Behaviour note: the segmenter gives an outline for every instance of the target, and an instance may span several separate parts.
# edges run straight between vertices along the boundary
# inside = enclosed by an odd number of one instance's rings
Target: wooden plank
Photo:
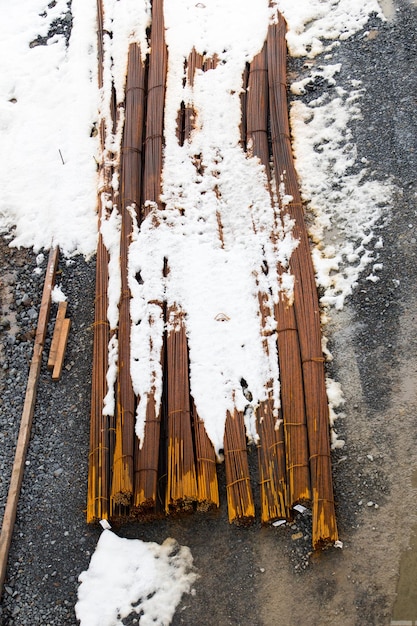
[[[70,318],[66,318],[62,320],[61,334],[60,333],[55,362],[52,374],[52,380],[56,381],[60,379],[61,375],[68,338],[71,322]]]
[[[54,283],[59,254],[59,250],[56,246],[50,251],[36,333],[32,359],[30,367],[16,450],[0,537],[0,598],[2,594],[8,558],[16,515],[17,507],[24,471],[27,449],[29,443],[35,405],[37,388],[42,360],[42,355],[46,334],[51,302],[51,293]]]
[[[55,364],[57,353],[62,327],[63,321],[65,317],[67,308],[67,301],[61,301],[58,306],[58,310],[56,318],[54,330],[50,350],[48,360],[48,369],[53,370]]]

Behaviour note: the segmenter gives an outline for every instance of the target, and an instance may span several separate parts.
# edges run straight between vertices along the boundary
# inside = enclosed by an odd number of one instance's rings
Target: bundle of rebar
[[[283,208],[283,215],[287,215],[294,221],[293,236],[300,242],[290,258],[290,268],[294,278],[294,310],[299,346],[299,356],[302,366],[302,377],[308,438],[308,447],[313,513],[313,546],[332,544],[338,539],[334,503],[330,451],[329,420],[329,411],[326,390],[319,303],[314,271],[297,177],[294,165],[286,100],[287,91],[286,78],[286,23],[279,13],[278,23],[270,26],[267,39],[269,96],[272,149],[276,183],[277,187],[283,182],[286,196],[293,198]],[[293,423],[296,429],[304,429],[304,421],[299,414]],[[282,330],[278,325],[278,338],[281,334]]]
[[[120,252],[121,287],[118,328],[110,330],[107,318],[108,253],[100,233],[97,251],[96,299],[87,520],[112,519],[151,519],[156,515],[219,507],[215,452],[191,395],[186,314],[176,302],[154,301],[148,303],[149,324],[160,319],[166,328],[159,362],[163,373],[162,401],[158,403],[153,389],[147,398],[144,434],[140,443],[135,434],[135,410],[140,398],[135,398],[130,369],[131,297],[128,278],[128,257],[134,220],[138,223],[161,210],[161,179],[163,164],[164,113],[167,63],[162,0],[153,0],[150,48],[146,62],[137,43],[129,46],[124,109],[124,129],[119,162],[120,190],[117,198],[111,187],[113,168],[102,157],[99,223],[106,218],[106,200],[117,201],[121,219]],[[286,62],[285,23],[281,15],[276,24],[270,26],[263,50],[255,57],[243,76],[241,144],[250,157],[258,158],[266,170],[272,206],[276,206],[273,189],[284,187],[286,198],[293,198],[275,210],[275,224],[270,235],[272,247],[278,252],[283,222],[289,217],[293,223],[293,235],[299,242],[289,261],[289,270],[295,279],[292,297],[281,289],[275,303],[258,281],[259,320],[265,354],[269,354],[270,319],[276,319],[274,333],[279,363],[280,381],[279,416],[272,380],[267,383],[266,398],[257,408],[259,491],[262,523],[292,518],[295,504],[312,505],[314,548],[337,541],[331,470],[328,403],[326,394],[324,360],[321,345],[320,311],[313,267],[291,147],[286,94]],[[248,524],[256,517],[248,459],[248,451],[243,412],[229,411],[225,419],[224,452],[229,521],[239,524]],[[118,350],[115,414],[109,417],[103,409],[107,388],[108,348],[113,332],[117,338]],[[177,139],[181,145],[190,140],[196,114],[191,106],[183,104],[177,114]],[[192,91],[195,73],[216,68],[218,57],[207,58],[193,50],[186,62],[188,83]],[[103,60],[102,6],[98,0],[99,32],[99,68]],[[220,245],[225,246],[221,216],[217,214]],[[99,132],[104,155],[106,127],[102,121]],[[286,270],[277,260],[275,271],[279,281]],[[164,274],[169,277],[169,258],[165,263]],[[99,88],[104,77],[99,70]]]
[[[113,516],[121,506],[130,506],[134,491],[135,413],[135,399],[130,370],[130,331],[131,327],[130,306],[130,292],[128,284],[128,251],[133,225],[132,214],[139,214],[140,201],[144,115],[145,68],[141,58],[141,49],[136,43],[129,46],[125,98],[125,117],[120,164],[120,195],[119,199],[121,218],[120,259],[121,290],[119,306],[118,347],[117,407],[116,416],[115,448],[113,460],[113,473],[111,491],[111,509]]]
[[[147,218],[153,205],[160,206],[163,140],[163,123],[167,62],[167,52],[164,35],[163,0],[153,0],[152,7],[152,23],[150,37],[151,54],[149,60],[147,90],[147,102],[146,129],[144,145],[144,162],[143,191],[141,209],[141,219]],[[137,454],[135,468],[135,507],[144,512],[151,512],[155,510],[157,502],[160,426],[161,416],[157,409],[156,401],[153,391],[147,400],[147,404],[144,436],[142,448],[137,448]],[[149,315],[163,316],[164,302],[155,302]]]
[[[167,512],[180,509],[189,509],[198,499],[196,471],[194,457],[191,423],[191,406],[190,401],[188,356],[186,335],[181,313],[176,306],[172,306],[168,314],[168,322],[169,326],[166,342],[166,375],[167,397],[167,439],[168,445],[166,502],[165,507]]]
[[[167,389],[167,435],[168,447],[167,470],[166,511],[192,508],[196,504],[201,511],[219,505],[215,455],[213,446],[208,437],[203,424],[199,417],[189,389],[189,369],[188,346],[183,312],[179,310],[178,305],[174,304],[167,309],[166,366],[165,373]],[[177,122],[177,138],[181,146],[189,140],[193,127],[194,111],[190,108],[183,106],[179,112]],[[195,71],[203,68],[203,57],[193,50],[188,59],[187,67],[188,81],[192,87]]]
[[[108,347],[110,335],[107,313],[108,305],[107,289],[108,285],[108,267],[109,257],[101,231],[101,221],[105,219],[107,200],[112,197],[111,181],[113,173],[113,169],[108,163],[105,157],[105,148],[106,130],[104,117],[99,126],[99,131],[102,159],[99,165],[98,230],[99,234],[98,239],[96,259],[96,284],[94,328],[92,393],[91,402],[90,433],[90,448],[88,478],[87,521],[91,522],[109,517],[109,491],[111,483],[111,469],[110,469],[112,430],[111,418],[103,414],[104,399],[107,392]],[[98,88],[103,89],[104,38],[105,34],[103,27],[103,9],[101,0],[97,0],[98,42]]]
[[[310,484],[308,460],[308,448],[301,363],[297,327],[294,308],[285,292],[281,290],[279,299],[274,308],[276,322],[281,391],[281,414],[282,422],[277,430],[268,422],[274,422],[270,407],[260,406],[260,441],[261,469],[265,463],[269,468],[273,462],[280,468],[280,483],[286,483],[285,498],[284,493],[280,494],[280,500],[285,502],[285,506],[281,508],[281,517],[288,517],[294,504],[307,503],[310,499]],[[268,54],[269,38],[260,53],[255,57],[250,66],[246,110],[246,141],[254,156],[258,157],[265,168],[269,180],[271,179],[268,128],[268,112],[269,108],[268,91]],[[269,521],[274,518],[276,507],[271,496],[261,498],[262,507],[261,513],[263,521]],[[260,296],[260,306],[263,323],[270,312],[265,310],[265,297]],[[271,235],[274,245],[278,245],[277,235],[274,231]],[[283,268],[277,263],[277,274],[282,276]],[[285,461],[274,457],[279,453],[283,455],[285,450]],[[265,478],[261,478],[261,487],[265,488],[264,484]],[[281,214],[276,220],[282,220]]]
[[[277,428],[272,399],[270,396],[267,401],[260,404],[257,413],[257,423],[259,438],[258,451],[259,455],[261,501],[261,518],[264,523],[279,518],[288,518],[290,507],[287,491],[287,481],[291,474],[288,463],[285,463],[285,452],[288,448],[284,444],[284,428],[282,418]],[[254,58],[246,75],[247,81],[246,97],[242,120],[241,131],[245,144],[250,150],[253,156],[258,157],[265,168],[269,180],[270,178],[269,155],[268,120],[268,80],[266,56],[267,52],[265,44],[261,52]],[[266,321],[271,314],[269,299],[267,294],[259,293],[259,302],[263,334],[265,335]],[[286,376],[291,376],[291,368],[285,369],[281,367],[282,363],[280,357],[280,370],[281,386]],[[282,307],[278,305],[276,318],[278,322]],[[264,350],[268,352],[268,343],[264,340]],[[270,235],[274,239],[274,232]],[[268,386],[272,388],[272,381]]]

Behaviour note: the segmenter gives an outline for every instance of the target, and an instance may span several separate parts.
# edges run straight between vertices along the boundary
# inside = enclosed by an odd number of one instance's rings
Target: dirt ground
[[[222,472],[222,505],[219,512],[115,529],[120,535],[161,542],[169,535],[190,547],[200,579],[195,583],[195,594],[184,597],[173,621],[173,626],[326,626],[393,626],[397,623],[417,625],[417,324],[416,226],[417,170],[417,9],[410,2],[397,2],[394,20],[384,24],[375,19],[371,38],[361,34],[341,46],[338,53],[345,75],[362,81],[365,91],[361,103],[362,117],[352,128],[360,157],[365,156],[376,178],[393,180],[392,220],[381,229],[384,241],[379,260],[383,265],[377,284],[363,277],[342,311],[333,311],[326,331],[334,359],[328,371],[341,384],[346,402],[337,424],[337,432],[347,443],[333,454],[335,494],[339,531],[343,546],[312,555],[309,513],[298,516],[293,526],[237,528],[228,525]],[[9,565],[0,618],[3,626],[73,626],[78,574],[87,567],[101,530],[86,526],[84,512],[86,491],[88,446],[88,423],[94,289],[94,262],[77,259],[72,266],[62,261],[60,279],[69,299],[69,314],[73,321],[64,374],[58,386],[52,384],[44,371],[41,378],[33,433]],[[17,413],[24,389],[24,371],[31,352],[29,340],[21,356],[7,337],[21,333],[18,311],[9,305],[36,265],[33,252],[9,250],[5,239],[0,245],[2,314],[12,323],[1,330],[0,360],[15,360],[22,377],[19,385],[7,378],[9,370],[0,369],[2,438],[4,453],[0,494],[3,506],[17,428],[6,421],[11,411]],[[5,389],[13,384],[16,391],[13,411]],[[33,299],[39,285],[31,284]],[[250,457],[254,467],[256,454],[253,450]],[[132,617],[124,624],[137,624]]]

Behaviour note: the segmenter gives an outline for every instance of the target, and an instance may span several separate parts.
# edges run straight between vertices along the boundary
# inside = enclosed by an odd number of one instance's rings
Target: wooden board
[[[52,340],[48,360],[48,369],[53,370],[55,364],[57,353],[63,322],[65,318],[67,307],[67,301],[59,302],[58,308]]]
[[[2,593],[5,577],[8,557],[16,516],[18,500],[23,479],[26,456],[31,430],[35,405],[37,388],[42,360],[42,353],[45,340],[49,316],[51,300],[51,294],[54,283],[59,253],[59,249],[56,247],[50,250],[39,315],[31,364],[28,379],[24,404],[9,488],[0,537],[0,598]]]
[[[61,331],[59,337],[59,339],[54,366],[52,374],[52,380],[56,381],[60,379],[61,376],[64,359],[68,338],[71,322],[70,318],[66,318],[62,320]]]

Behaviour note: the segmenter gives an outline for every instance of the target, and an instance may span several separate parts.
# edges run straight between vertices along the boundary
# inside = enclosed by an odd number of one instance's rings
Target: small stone
[[[33,320],[37,318],[38,316],[37,310],[32,307],[28,310],[28,315],[29,319]]]
[[[303,533],[302,532],[298,532],[291,535],[292,540],[294,541],[302,538],[303,537]]]
[[[6,330],[10,329],[10,322],[8,319],[4,318],[0,320],[0,330]]]
[[[56,469],[53,473],[54,477],[56,477],[56,478],[62,475],[64,471],[62,468],[60,468]]]
[[[5,588],[4,586],[6,592],[11,596],[13,595],[13,591],[11,587],[6,585]]]

